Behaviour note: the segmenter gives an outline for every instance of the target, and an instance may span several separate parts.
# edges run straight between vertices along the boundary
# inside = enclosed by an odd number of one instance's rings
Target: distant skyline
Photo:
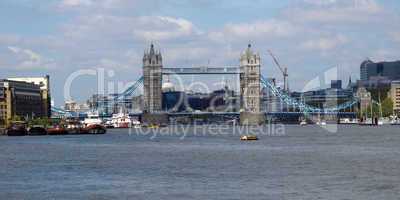
[[[338,77],[347,83],[349,75],[354,80],[359,78],[359,66],[367,57],[374,61],[387,61],[400,60],[400,2],[396,0],[268,0],[241,1],[185,0],[29,0],[2,0],[0,4],[0,62],[1,78],[25,76],[51,76],[52,95],[57,105],[63,105],[63,86],[69,74],[80,69],[104,68],[116,72],[110,79],[115,81],[132,82],[141,77],[143,52],[153,41],[163,54],[163,62],[165,67],[203,65],[238,65],[240,53],[246,48],[249,42],[253,44],[253,48],[262,55],[262,75],[282,80],[282,76],[268,55],[266,50],[271,49],[283,65],[288,66],[291,90],[300,90],[310,81],[334,67],[338,67]],[[74,83],[72,96],[79,101],[87,99],[89,95],[96,92],[96,77],[84,76]]]

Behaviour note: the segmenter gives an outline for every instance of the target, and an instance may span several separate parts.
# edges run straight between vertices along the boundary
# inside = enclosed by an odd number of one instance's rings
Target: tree
[[[47,118],[36,118],[31,120],[30,119],[29,124],[30,126],[34,126],[36,125],[45,127],[49,126],[50,122],[51,121]]]
[[[388,117],[392,115],[393,111],[393,103],[391,99],[392,98],[387,97],[381,104],[382,108],[382,117]],[[375,117],[380,117],[381,112],[380,107],[381,106],[377,103],[373,103],[372,106],[372,116]],[[365,117],[366,114],[369,119],[371,116],[371,105],[366,106],[368,107],[362,109],[360,115],[362,116],[360,117]]]
[[[382,109],[383,117],[388,117],[393,114],[393,102],[391,98],[386,98],[382,103]]]

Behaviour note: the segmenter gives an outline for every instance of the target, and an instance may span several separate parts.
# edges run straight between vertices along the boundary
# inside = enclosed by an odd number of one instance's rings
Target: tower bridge
[[[264,116],[261,112],[261,88],[260,84],[261,70],[261,59],[259,54],[253,53],[250,44],[240,58],[240,67],[211,67],[177,68],[163,68],[162,58],[161,53],[154,50],[154,46],[152,43],[149,51],[145,53],[143,58],[144,102],[144,113],[142,119],[145,123],[158,123],[167,121],[167,117],[165,113],[162,113],[162,81],[163,75],[177,74],[178,75],[183,75],[218,74],[235,74],[240,76],[240,93],[241,99],[240,104],[241,109],[240,118],[241,124],[260,124],[264,121]]]
[[[149,51],[144,53],[143,60],[143,76],[138,79],[139,80],[121,94],[116,95],[111,103],[116,103],[124,101],[136,91],[139,86],[143,85],[143,95],[144,107],[143,111],[140,115],[144,123],[167,123],[169,115],[179,116],[194,115],[200,113],[167,113],[162,111],[162,83],[163,75],[206,75],[210,74],[223,75],[227,74],[239,76],[240,82],[240,112],[236,113],[213,113],[215,114],[239,116],[241,124],[247,125],[262,124],[268,116],[284,116],[301,115],[305,113],[317,115],[337,115],[348,116],[348,113],[342,111],[348,108],[351,108],[359,102],[357,98],[345,103],[329,108],[322,109],[313,107],[293,98],[284,91],[277,87],[262,76],[261,71],[261,58],[259,54],[252,51],[251,44],[247,48],[240,56],[239,66],[224,66],[220,67],[214,66],[186,67],[163,68],[162,56],[160,52],[156,52],[152,43]],[[267,88],[286,105],[295,107],[297,111],[291,112],[269,113],[262,113],[261,106],[262,88]],[[62,115],[68,115],[69,113],[60,109],[53,108],[53,111]],[[211,113],[201,113],[199,114],[206,115]]]

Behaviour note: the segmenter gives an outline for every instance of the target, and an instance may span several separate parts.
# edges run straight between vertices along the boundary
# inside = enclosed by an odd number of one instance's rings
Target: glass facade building
[[[370,60],[366,60],[361,64],[360,69],[360,77],[361,81],[367,81],[375,77],[382,77],[386,78],[390,80],[400,80],[400,61],[388,62],[380,62],[376,63]]]

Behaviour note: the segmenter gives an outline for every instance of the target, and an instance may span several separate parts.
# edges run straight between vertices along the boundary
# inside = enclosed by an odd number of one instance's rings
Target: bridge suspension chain
[[[274,96],[278,97],[281,101],[290,106],[294,106],[295,108],[299,108],[302,112],[309,113],[329,113],[338,112],[352,107],[359,102],[359,99],[355,97],[354,96],[352,100],[336,106],[337,107],[325,108],[323,109],[311,106],[304,103],[294,98],[289,95],[284,91],[277,87],[271,82],[266,79],[265,79],[262,75],[260,79],[262,85],[270,90]]]

